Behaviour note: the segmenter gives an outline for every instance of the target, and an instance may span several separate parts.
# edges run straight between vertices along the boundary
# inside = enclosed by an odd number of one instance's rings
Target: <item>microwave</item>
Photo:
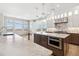
[[[59,49],[62,49],[62,39],[54,37],[48,37],[48,45]]]

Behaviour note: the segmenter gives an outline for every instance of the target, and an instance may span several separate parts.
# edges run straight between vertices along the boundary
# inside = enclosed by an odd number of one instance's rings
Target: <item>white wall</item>
[[[74,15],[76,16],[72,16],[68,18],[68,27],[79,27],[79,15]]]
[[[4,25],[4,17],[2,13],[0,13],[0,30]]]
[[[6,32],[6,30],[4,26],[4,17],[2,13],[0,13],[0,34],[2,34]]]

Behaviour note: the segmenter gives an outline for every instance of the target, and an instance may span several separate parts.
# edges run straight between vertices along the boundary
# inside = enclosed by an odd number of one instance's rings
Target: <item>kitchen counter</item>
[[[61,56],[68,54],[67,53],[67,49],[68,45],[67,47],[68,44],[65,42],[66,40],[70,35],[71,34],[67,34],[57,33],[53,33],[39,32],[35,32],[34,35],[34,43],[38,44],[39,45],[48,49],[52,50],[53,53],[50,55]]]
[[[36,32],[34,33],[34,42],[48,49],[52,50],[52,54],[51,55],[55,55],[55,56],[63,56],[63,55],[67,55],[68,52],[68,53],[70,48],[69,48],[69,44],[71,44],[76,46],[79,46],[79,32],[78,31],[67,31],[67,32],[63,32],[63,31],[60,32],[60,31],[51,32],[51,33],[50,32]],[[55,38],[58,38],[59,39],[59,41],[57,40],[59,42],[59,46],[61,46],[62,49],[59,49],[59,48],[55,47],[56,46],[54,43],[57,43],[55,42],[56,40],[53,40],[53,44],[52,41],[50,41],[52,45],[49,45],[48,42],[49,42],[49,38],[54,38],[55,39]],[[51,39],[50,39],[51,40]],[[61,43],[60,43],[61,42]],[[54,46],[55,45],[55,46]]]
[[[49,36],[61,38],[65,38],[69,36],[71,34],[67,34],[57,33],[52,33],[40,32],[36,32],[33,34],[37,34]]]

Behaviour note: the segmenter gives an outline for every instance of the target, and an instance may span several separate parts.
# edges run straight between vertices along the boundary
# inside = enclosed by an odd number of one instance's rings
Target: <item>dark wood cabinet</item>
[[[42,46],[47,48],[48,46],[48,37],[43,35],[35,34],[34,35],[34,42]]]
[[[34,42],[38,44],[42,43],[41,42],[41,40],[39,39],[41,39],[40,36],[41,35],[35,34],[34,35]]]
[[[40,41],[42,46],[48,48],[48,36],[41,35],[40,38],[41,38]]]
[[[77,34],[71,34],[73,35],[72,39],[72,43],[78,45],[79,45],[79,35]]]
[[[65,42],[70,43],[68,44],[72,44],[79,45],[79,34],[71,34],[68,38],[68,40],[67,38]]]
[[[53,54],[51,55],[61,56],[66,55],[68,51],[69,47],[68,43],[69,44],[72,44],[79,45],[79,34],[77,34],[71,33],[68,37],[63,39],[64,38],[61,38],[62,42],[62,49],[54,48],[56,47],[48,45],[48,38],[49,36],[42,35],[38,34],[34,34],[34,42],[40,45],[53,51]]]
[[[65,55],[64,50],[64,41],[63,43],[64,39],[62,39],[62,49],[59,49],[52,46],[48,45],[48,36],[38,34],[34,34],[34,42],[44,47],[53,51],[54,52],[50,55],[62,56]]]

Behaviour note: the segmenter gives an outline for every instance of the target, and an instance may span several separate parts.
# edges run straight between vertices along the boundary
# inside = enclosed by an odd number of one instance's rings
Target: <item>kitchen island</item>
[[[66,41],[65,43],[66,39],[71,35],[69,34],[65,34],[55,33],[51,33],[41,32],[37,32],[35,33],[34,34],[34,41],[35,43],[40,45],[48,49],[52,50],[52,54],[50,55],[61,56],[68,54],[67,53],[67,51],[68,47]]]

